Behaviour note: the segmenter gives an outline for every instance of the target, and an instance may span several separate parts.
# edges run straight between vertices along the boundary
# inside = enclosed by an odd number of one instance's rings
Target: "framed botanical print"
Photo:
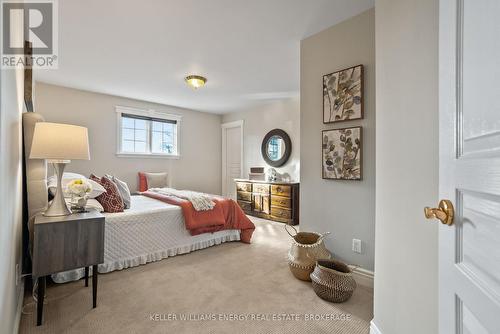
[[[328,74],[323,76],[323,123],[331,123],[359,119],[363,119],[363,65],[359,65]]]
[[[362,180],[362,127],[352,127],[350,128],[327,130],[322,131],[322,179],[348,180]]]

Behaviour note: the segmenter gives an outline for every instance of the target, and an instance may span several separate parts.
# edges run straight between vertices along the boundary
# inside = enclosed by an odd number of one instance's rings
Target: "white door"
[[[224,196],[234,199],[236,199],[236,188],[234,179],[242,177],[243,137],[243,122],[241,121],[222,124],[222,184],[222,191]]]
[[[500,0],[440,0],[440,66],[439,70],[440,86],[440,198],[451,200],[455,207],[455,222],[450,226],[440,224],[439,239],[439,326],[441,334],[457,333],[472,334],[500,334]]]

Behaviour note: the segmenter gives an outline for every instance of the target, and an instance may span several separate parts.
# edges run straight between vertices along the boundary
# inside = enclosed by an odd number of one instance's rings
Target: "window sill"
[[[116,156],[120,158],[149,158],[170,159],[180,159],[180,155],[164,154],[159,154],[139,153],[116,153]]]

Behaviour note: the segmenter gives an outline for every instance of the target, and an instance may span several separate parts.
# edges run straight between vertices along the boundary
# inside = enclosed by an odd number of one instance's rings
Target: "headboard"
[[[40,114],[33,112],[28,112],[22,114],[23,120],[23,131],[25,150],[26,179],[27,197],[28,221],[30,232],[33,231],[32,224],[34,216],[46,210],[48,204],[47,173],[47,165],[45,159],[29,159],[34,131],[35,125],[38,122],[43,122],[44,118]]]

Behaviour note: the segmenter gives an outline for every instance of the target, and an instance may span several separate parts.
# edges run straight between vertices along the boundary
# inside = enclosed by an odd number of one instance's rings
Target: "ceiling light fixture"
[[[203,86],[204,86],[207,81],[207,80],[205,77],[197,75],[190,75],[186,77],[185,76],[185,80],[188,85],[195,89],[197,89]]]

